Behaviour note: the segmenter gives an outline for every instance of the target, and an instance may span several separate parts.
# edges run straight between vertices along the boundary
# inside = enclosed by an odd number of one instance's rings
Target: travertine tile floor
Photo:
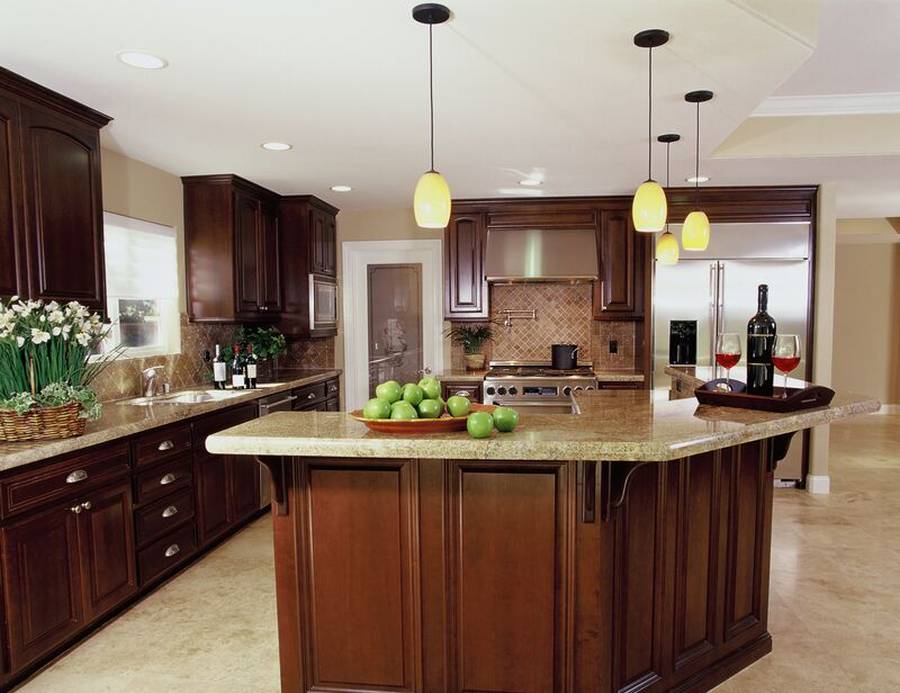
[[[723,692],[900,692],[900,414],[870,416],[832,426],[832,495],[823,498],[784,489],[776,493],[773,544],[770,630],[775,641],[773,653],[716,689]],[[258,521],[112,623],[21,688],[22,693],[278,693],[278,668],[270,524],[268,518]]]

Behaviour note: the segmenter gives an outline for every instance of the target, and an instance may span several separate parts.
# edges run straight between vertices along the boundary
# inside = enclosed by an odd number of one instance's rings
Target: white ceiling
[[[345,0],[270,0],[248,4],[216,0],[78,0],[30,0],[5,15],[0,26],[0,64],[116,117],[103,134],[105,146],[176,174],[235,172],[278,191],[315,193],[345,209],[407,206],[417,177],[427,166],[427,30],[409,17],[413,2]],[[655,134],[675,130],[686,137],[673,151],[674,181],[692,168],[693,109],[683,102],[683,92],[704,87],[716,91],[716,99],[703,106],[703,152],[708,154],[807,59],[813,48],[806,32],[790,30],[788,23],[814,25],[815,2],[794,3],[790,17],[776,17],[764,0],[453,0],[451,23],[435,28],[436,166],[446,175],[455,197],[499,196],[533,171],[547,176],[540,193],[548,195],[628,193],[646,176],[646,53],[631,45],[634,32],[659,26],[673,33],[669,45],[655,52]],[[127,48],[148,50],[167,59],[171,66],[161,71],[138,71],[116,62],[115,53]],[[291,142],[295,149],[286,153],[263,152],[258,145],[270,139]],[[341,195],[328,190],[333,183],[351,184],[355,191]],[[655,147],[657,179],[663,177],[661,144]]]

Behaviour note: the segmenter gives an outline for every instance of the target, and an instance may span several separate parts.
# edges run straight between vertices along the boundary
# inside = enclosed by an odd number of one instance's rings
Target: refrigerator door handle
[[[725,292],[725,266],[723,262],[718,262],[717,290],[718,294],[717,309],[717,315],[718,321],[717,332],[721,333],[725,331],[724,316]]]
[[[715,352],[718,329],[718,316],[719,312],[718,307],[718,262],[714,262],[709,265],[709,349],[710,366],[715,367]]]

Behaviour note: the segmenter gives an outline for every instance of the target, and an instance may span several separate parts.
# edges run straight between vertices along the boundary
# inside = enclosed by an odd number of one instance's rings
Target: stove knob
[[[503,396],[501,395],[505,395],[507,391],[505,387],[501,386],[497,388],[497,394]]]
[[[492,386],[490,386],[486,388],[486,394],[491,395],[493,395],[495,392],[495,388]]]
[[[583,390],[583,387],[579,385],[575,387],[575,392],[579,392]]]
[[[516,387],[512,386],[508,388],[508,394],[512,395],[516,395],[518,391]]]
[[[590,385],[585,388],[589,391],[591,391],[595,389],[594,386]]]
[[[563,394],[567,396],[571,395],[573,389],[569,386],[565,386],[563,389]]]

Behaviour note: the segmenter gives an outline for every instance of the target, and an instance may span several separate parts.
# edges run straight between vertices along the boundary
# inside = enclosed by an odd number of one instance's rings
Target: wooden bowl
[[[466,417],[453,417],[445,412],[441,417],[434,419],[423,418],[404,420],[382,419],[367,419],[362,416],[362,410],[355,410],[347,413],[354,419],[364,424],[371,430],[382,433],[401,435],[419,435],[433,433],[444,433],[466,430]],[[492,413],[496,406],[476,403],[471,403],[469,412],[483,412]]]

